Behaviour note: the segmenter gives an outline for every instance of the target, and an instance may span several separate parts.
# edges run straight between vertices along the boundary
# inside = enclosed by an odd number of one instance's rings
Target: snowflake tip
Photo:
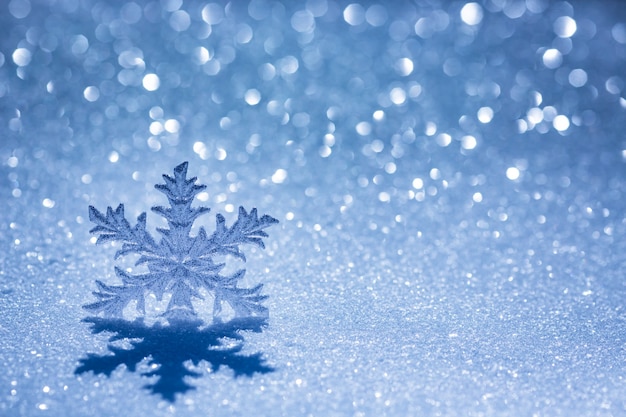
[[[181,175],[184,177],[186,177],[187,170],[188,166],[188,162],[186,161],[185,161],[174,168],[175,175],[176,174]]]
[[[89,206],[89,220],[93,222],[104,222],[105,218],[94,206],[90,205]]]
[[[268,224],[268,225],[271,224],[279,223],[279,220],[276,219],[271,216],[267,215],[263,215],[260,220],[261,223]]]

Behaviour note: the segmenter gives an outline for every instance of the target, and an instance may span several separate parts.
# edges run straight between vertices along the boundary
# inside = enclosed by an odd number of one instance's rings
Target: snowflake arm
[[[268,317],[268,309],[264,306],[261,303],[269,297],[260,294],[263,285],[259,284],[252,288],[240,288],[236,287],[236,283],[243,277],[246,271],[245,269],[241,269],[231,276],[223,279],[215,288],[215,298],[213,315],[217,316],[221,313],[222,307],[222,302],[227,302],[233,309],[237,317],[246,317],[251,316]]]
[[[263,215],[259,220],[256,208],[253,208],[248,214],[244,207],[239,207],[238,219],[230,228],[226,226],[225,218],[220,214],[216,214],[216,227],[215,231],[208,242],[207,253],[213,255],[213,254],[232,255],[246,261],[245,255],[240,251],[239,246],[246,244],[252,244],[264,249],[265,245],[262,239],[269,236],[264,230],[279,221],[268,215]]]
[[[105,317],[122,317],[124,308],[132,301],[137,301],[137,310],[141,312],[145,312],[144,303],[144,289],[139,286],[113,286],[107,285],[97,279],[96,283],[99,290],[92,293],[100,300],[90,304],[84,305],[83,308],[96,314],[103,312]]]
[[[221,313],[222,308],[221,306],[222,302],[226,302],[233,308],[236,317],[246,317],[251,316],[268,317],[269,311],[266,307],[261,304],[269,296],[259,294],[264,285],[260,284],[252,288],[220,287],[215,290],[215,299],[213,315],[216,317]]]
[[[120,257],[129,253],[155,253],[157,250],[154,240],[146,230],[146,212],[142,213],[138,216],[136,225],[133,228],[124,216],[124,204],[119,204],[115,211],[111,207],[107,207],[106,215],[100,212],[94,206],[89,206],[89,220],[97,225],[89,231],[90,233],[98,236],[96,244],[101,244],[112,241],[122,242],[123,246],[115,255],[115,259]]]
[[[174,177],[167,175],[162,175],[166,184],[156,184],[155,188],[167,196],[170,206],[169,208],[158,206],[152,207],[152,211],[160,215],[166,219],[170,226],[169,232],[178,228],[186,229],[192,225],[196,218],[208,212],[211,209],[204,207],[192,208],[191,205],[196,195],[205,189],[205,185],[196,184],[197,177],[186,179],[188,163],[184,162],[174,169]],[[162,233],[169,229],[160,229],[159,231]]]

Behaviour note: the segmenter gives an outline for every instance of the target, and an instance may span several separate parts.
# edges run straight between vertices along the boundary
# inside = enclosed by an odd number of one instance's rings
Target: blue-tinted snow
[[[0,415],[391,415],[559,415],[626,416],[625,216],[626,13],[619,2],[562,2],[542,0],[435,1],[362,3],[309,0],[301,3],[258,0],[227,3],[171,0],[116,3],[72,0],[10,0],[0,4],[0,197],[2,202],[0,273]],[[251,284],[264,282],[271,316],[264,332],[245,334],[244,355],[261,352],[272,372],[236,378],[231,368],[210,372],[207,361],[195,368],[202,376],[186,381],[197,388],[169,402],[143,388],[156,380],[141,375],[148,365],[134,373],[122,366],[110,375],[74,374],[82,357],[107,354],[107,334],[92,334],[80,306],[90,299],[95,278],[113,282],[113,250],[100,250],[90,240],[87,207],[124,203],[130,218],[163,201],[152,189],[162,173],[184,160],[207,189],[198,202],[235,219],[237,206],[254,207],[281,220],[264,251],[252,252],[246,265]],[[148,216],[148,227],[159,227],[158,219]]]

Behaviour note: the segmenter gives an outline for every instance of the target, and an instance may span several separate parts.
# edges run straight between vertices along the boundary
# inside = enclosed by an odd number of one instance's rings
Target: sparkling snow
[[[526,0],[349,2],[329,0],[285,1],[135,1],[13,0],[0,3],[0,243],[0,415],[371,416],[626,416],[626,281],[623,276],[626,262],[626,15],[620,2]],[[181,351],[174,358],[199,376],[182,381],[196,388],[169,400],[146,389],[156,378],[144,375],[157,369],[149,349],[136,369],[122,364],[109,375],[76,372],[83,357],[110,354],[108,333],[92,333],[81,305],[92,299],[96,279],[114,283],[114,247],[95,247],[89,233],[88,206],[104,207],[124,203],[129,219],[164,200],[153,188],[160,175],[183,161],[206,188],[197,202],[234,220],[238,206],[253,207],[278,219],[264,250],[251,250],[246,265],[250,284],[263,283],[271,318],[261,333],[243,331],[242,355],[260,354],[270,371],[235,377],[234,367],[213,368],[206,359],[195,366]],[[164,226],[157,216],[148,216],[148,229]],[[114,345],[129,350],[137,340],[125,339]]]

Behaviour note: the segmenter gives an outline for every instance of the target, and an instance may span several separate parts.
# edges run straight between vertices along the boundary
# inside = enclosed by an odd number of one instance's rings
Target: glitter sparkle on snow
[[[9,0],[0,5],[0,200],[0,367],[0,415],[186,415],[190,416],[405,415],[494,416],[545,415],[617,416],[626,414],[624,280],[626,257],[626,143],[623,138],[626,103],[626,15],[620,2],[521,0],[390,1],[226,1],[136,0],[122,2]],[[150,180],[181,161],[188,161],[205,188],[195,198],[221,213],[230,225],[237,221],[239,206],[256,207],[282,221],[264,250],[248,245],[242,289],[263,282],[271,318],[243,324],[245,343],[224,323],[212,322],[212,291],[197,290],[206,300],[191,297],[193,310],[206,324],[172,336],[180,345],[163,344],[152,327],[166,327],[167,298],[145,297],[147,316],[140,324],[135,300],[124,311],[126,327],[109,317],[97,317],[87,327],[81,322],[96,279],[113,287],[118,279],[107,251],[93,250],[85,207],[121,202],[129,218],[160,204]],[[123,256],[116,263],[124,275],[149,273]],[[201,215],[188,237],[215,227]],[[147,229],[168,228],[161,216],[147,216]],[[237,273],[237,261],[227,261],[222,276]]]

